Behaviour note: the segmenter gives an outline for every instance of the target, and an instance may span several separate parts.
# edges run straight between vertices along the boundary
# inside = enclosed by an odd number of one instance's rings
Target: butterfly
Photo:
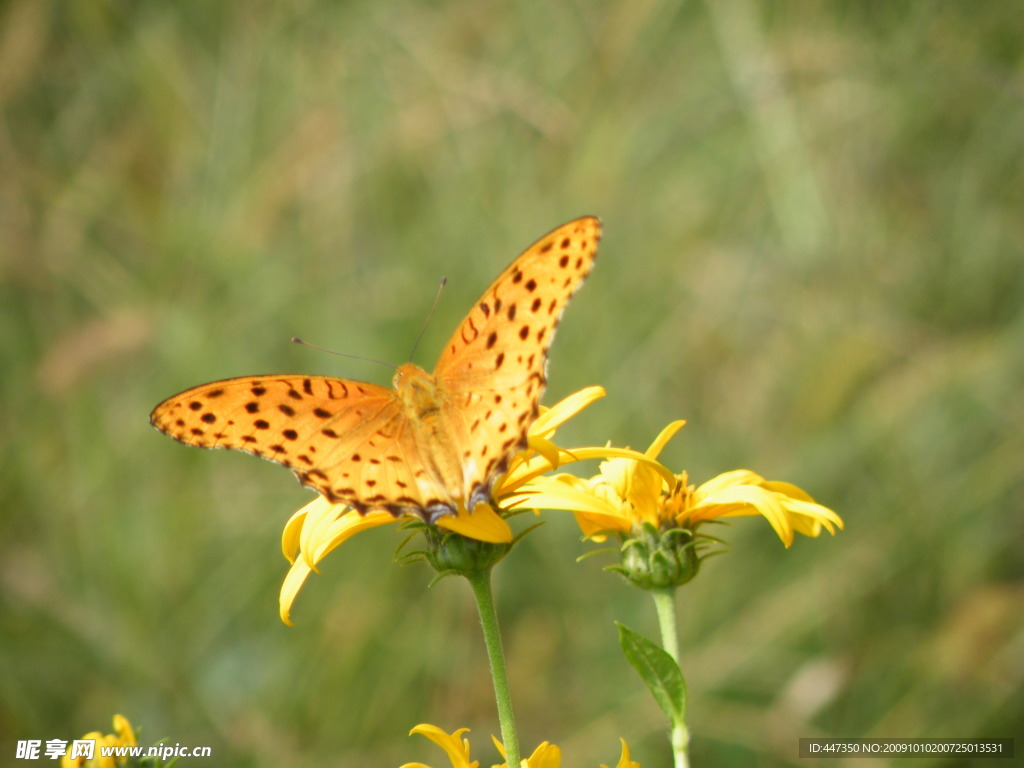
[[[197,386],[167,399],[154,409],[149,420],[156,428],[188,446],[242,450],[291,468],[301,483],[321,493],[329,502],[348,505],[363,513],[384,509],[396,516],[416,514],[428,521],[491,501],[494,484],[506,471],[513,455],[527,446],[527,430],[539,414],[539,401],[545,387],[548,351],[566,304],[591,271],[601,234],[600,220],[586,216],[560,226],[529,247],[501,273],[457,327],[431,374],[411,361],[398,367],[391,389],[363,381],[298,374],[244,376]]]

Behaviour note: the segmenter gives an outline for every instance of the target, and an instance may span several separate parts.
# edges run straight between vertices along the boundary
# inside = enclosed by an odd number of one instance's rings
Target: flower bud
[[[648,522],[633,527],[631,538],[624,541],[620,549],[620,565],[611,567],[634,585],[646,590],[661,589],[680,586],[691,580],[698,572],[701,559],[696,550],[695,532],[685,528],[674,528],[661,531]]]

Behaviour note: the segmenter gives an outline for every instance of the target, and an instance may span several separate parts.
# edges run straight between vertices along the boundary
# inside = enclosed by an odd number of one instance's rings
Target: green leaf
[[[619,632],[620,644],[628,661],[637,670],[666,716],[674,727],[685,726],[686,694],[686,687],[682,672],[677,663],[670,655],[655,643],[620,623],[616,622]]]

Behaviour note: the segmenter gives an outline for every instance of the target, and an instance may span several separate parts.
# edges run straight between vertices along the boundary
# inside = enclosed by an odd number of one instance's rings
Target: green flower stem
[[[520,764],[520,753],[514,719],[507,673],[490,582],[490,567],[465,574],[473,590],[482,627],[492,675],[503,744],[506,752],[506,764],[512,768],[517,768]]]
[[[678,664],[679,660],[677,626],[675,602],[675,586],[651,591],[655,604],[663,648]]]
[[[675,586],[651,591],[655,604],[661,634],[662,648],[679,664],[679,653],[675,596]],[[685,724],[680,723],[672,728],[671,741],[674,758],[674,768],[689,768],[688,752],[689,734]]]

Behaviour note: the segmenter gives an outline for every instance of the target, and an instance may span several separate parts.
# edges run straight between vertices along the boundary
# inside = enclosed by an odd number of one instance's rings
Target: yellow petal
[[[114,730],[123,745],[137,746],[136,736],[130,722],[122,715],[116,713],[113,717],[113,722]]]
[[[645,453],[649,457],[653,459],[657,457],[661,451],[671,438],[686,424],[686,420],[676,420],[667,425],[657,437]]]
[[[524,485],[544,475],[556,467],[567,463],[593,459],[629,459],[650,467],[670,485],[674,480],[674,476],[670,470],[646,455],[628,448],[604,447],[593,446],[569,449],[560,449],[560,464],[552,464],[545,457],[535,456],[513,467],[501,483],[499,492],[500,500],[499,505],[504,509],[512,509],[506,500],[520,491]]]
[[[630,753],[628,745],[624,738],[620,738],[622,749],[620,759],[615,768],[640,768],[640,765],[630,759]],[[602,764],[600,768],[606,768],[608,767]]]
[[[685,514],[686,519],[694,522],[725,517],[762,515],[768,521],[787,548],[793,543],[793,529],[779,496],[754,485],[733,485],[722,489],[706,497],[699,503],[690,508]]]
[[[694,500],[699,503],[706,497],[720,492],[726,488],[739,485],[747,485],[758,486],[765,482],[763,478],[750,470],[740,469],[723,473],[700,485],[694,492]]]
[[[560,748],[545,741],[540,744],[529,757],[522,760],[521,763],[524,768],[560,768],[561,764],[561,753]]]
[[[410,731],[410,735],[415,734],[423,735],[440,747],[446,752],[454,768],[478,768],[480,762],[476,761],[470,762],[469,741],[461,738],[462,734],[468,732],[469,728],[461,728],[450,734],[439,728],[430,724],[419,724]]]
[[[380,510],[374,511],[363,515],[354,510],[348,510],[336,519],[332,520],[327,519],[310,539],[310,544],[313,548],[310,554],[311,563],[314,567],[328,554],[335,548],[359,532],[384,525],[397,523],[398,519],[388,512]]]
[[[814,537],[819,535],[822,527],[826,528],[834,536],[836,528],[842,529],[844,525],[841,517],[832,510],[816,503],[785,497],[783,503],[794,529],[805,535]]]
[[[620,517],[614,518],[592,513],[583,513],[575,512],[574,517],[584,538],[600,543],[606,541],[608,533],[617,532],[627,534],[631,531],[632,524]]]
[[[496,513],[489,504],[478,504],[472,514],[461,508],[457,515],[448,515],[438,519],[436,525],[464,536],[481,541],[495,543],[510,543],[513,539],[513,534],[506,521]]]
[[[802,489],[790,483],[779,481],[768,481],[752,471],[742,469],[724,473],[698,487],[694,494],[694,504],[685,518],[696,521],[710,518],[761,514],[769,521],[787,547],[791,545],[794,531],[812,537],[818,536],[824,526],[832,534],[843,527],[843,520],[833,510],[818,504]],[[762,495],[750,488],[758,489],[769,495]]]
[[[282,621],[291,627],[290,614],[291,606],[305,581],[316,566],[329,552],[360,531],[396,522],[396,518],[387,512],[379,511],[369,513],[364,516],[353,510],[326,502],[319,503],[315,500],[294,515],[286,527],[282,540],[286,555],[293,563],[282,585],[279,597],[279,610]],[[298,556],[293,550],[297,538],[299,547]],[[300,531],[296,529],[299,524],[303,525]]]
[[[315,568],[317,561],[313,555],[323,541],[327,538],[327,533],[331,525],[337,520],[344,517],[349,508],[331,503],[321,497],[306,506],[306,517],[299,535],[300,553],[310,567]],[[358,519],[358,513],[353,512],[353,520]]]
[[[556,468],[560,465],[560,459],[561,449],[552,441],[546,438],[537,436],[532,436],[528,438],[528,451],[532,451],[542,456],[549,465]]]
[[[564,398],[549,409],[544,409],[529,429],[530,434],[544,437],[549,439],[557,427],[606,394],[604,388],[599,386],[589,386]]]
[[[294,561],[281,587],[279,598],[279,614],[282,621],[289,626],[293,626],[290,616],[291,607],[299,591],[312,570],[305,560],[300,558]]]
[[[669,481],[673,478],[671,472],[643,454],[630,449],[594,446],[569,449],[559,448],[554,461],[548,454],[534,456],[524,461],[513,462],[510,470],[495,489],[501,507],[505,508],[504,499],[507,495],[514,492],[519,486],[566,464],[591,459],[599,459],[620,458],[637,460],[649,464]]]
[[[544,455],[537,455],[521,461],[513,461],[509,471],[504,478],[501,478],[495,489],[495,495],[500,502],[522,484],[551,470],[558,462],[553,463]]]
[[[628,521],[628,517],[621,510],[620,506],[614,504],[607,498],[593,491],[584,481],[569,476],[541,477],[537,478],[506,499],[505,509],[560,509],[570,511],[608,516]]]
[[[632,517],[637,522],[648,522],[654,525],[659,523],[658,511],[661,501],[662,479],[650,465],[636,461],[620,459],[611,459],[601,463],[600,470],[618,497],[632,507]]]
[[[282,536],[282,549],[284,557],[293,563],[300,548],[300,537],[309,507],[323,499],[319,495],[315,500],[304,506],[295,512],[288,521],[285,526]]]
[[[793,484],[782,481],[771,481],[765,480],[760,484],[765,488],[774,492],[779,493],[797,500],[814,503],[814,499],[801,488]]]

